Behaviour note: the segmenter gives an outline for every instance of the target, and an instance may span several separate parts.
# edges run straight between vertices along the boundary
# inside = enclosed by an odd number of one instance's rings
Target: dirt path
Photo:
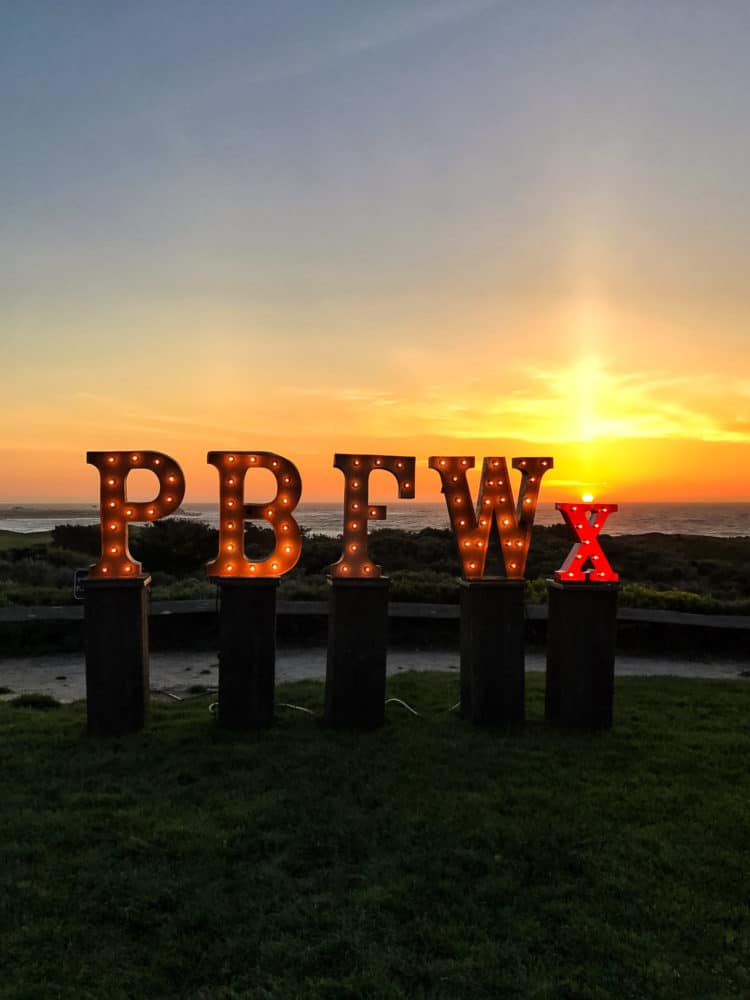
[[[85,698],[84,660],[82,654],[60,654],[21,658],[0,659],[0,689],[8,689],[1,697],[9,697],[22,692],[48,693],[64,703]],[[170,651],[151,653],[150,676],[151,688],[180,695],[196,684],[214,689],[218,683],[218,664],[215,652]],[[622,655],[616,660],[616,676],[670,676],[734,679],[750,674],[750,665],[728,660],[700,661]],[[277,652],[276,683],[305,679],[323,680],[325,676],[326,647],[280,648]],[[411,670],[459,671],[459,651],[392,649],[388,656],[388,670],[390,674]],[[544,652],[527,652],[526,671],[545,671]]]

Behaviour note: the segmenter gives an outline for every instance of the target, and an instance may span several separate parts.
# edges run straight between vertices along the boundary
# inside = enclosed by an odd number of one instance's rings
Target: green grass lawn
[[[24,548],[29,547],[46,546],[51,543],[53,534],[51,530],[26,533],[21,533],[13,531],[0,529],[0,551],[6,551],[17,548],[22,544]]]
[[[315,717],[279,708],[277,725],[260,735],[232,735],[217,730],[205,697],[181,704],[156,704],[146,732],[127,739],[94,742],[85,736],[82,706],[43,711],[0,705],[0,995],[4,998],[333,998],[734,998],[750,996],[750,685],[740,682],[624,678],[617,683],[615,729],[598,735],[550,731],[543,723],[543,678],[529,678],[528,725],[518,733],[477,731],[448,710],[458,698],[456,676],[409,674],[394,679],[390,691],[416,706],[420,719],[391,704],[385,728],[367,736],[324,731]],[[321,710],[322,686],[306,683],[281,688],[279,699]]]

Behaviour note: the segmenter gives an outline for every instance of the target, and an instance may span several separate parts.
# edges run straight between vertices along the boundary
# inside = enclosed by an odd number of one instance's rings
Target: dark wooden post
[[[476,724],[487,725],[504,725],[523,722],[525,713],[524,612],[525,580],[486,578],[461,582],[461,636],[460,645],[461,711],[463,716]]]
[[[86,690],[88,730],[94,736],[121,736],[140,731],[144,726],[147,710],[149,683],[148,616],[148,589],[151,578],[147,574],[132,578],[114,579],[88,578],[84,581]]]
[[[219,686],[217,722],[224,728],[239,730],[259,729],[272,724],[274,712],[276,630],[276,595],[279,582],[278,578],[242,579],[220,578],[219,583],[220,590],[219,639]]]
[[[383,725],[385,718],[385,700],[389,579],[385,578],[372,580],[331,578],[330,583],[330,603],[324,722],[331,727],[370,730]]]
[[[589,729],[606,729],[612,726],[617,602],[619,583],[563,582],[547,580],[549,602],[545,704],[547,721],[556,725]]]

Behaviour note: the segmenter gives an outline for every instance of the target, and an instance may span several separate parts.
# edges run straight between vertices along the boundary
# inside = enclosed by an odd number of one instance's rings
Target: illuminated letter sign
[[[597,537],[610,514],[616,512],[619,507],[615,504],[587,503],[555,503],[556,509],[561,512],[565,521],[575,535],[576,541],[561,568],[555,572],[555,579],[562,582],[571,581],[614,582],[619,581],[619,576],[612,568],[602,550]],[[592,565],[588,570],[583,569],[590,560]]]
[[[185,482],[181,469],[173,459],[161,452],[149,451],[109,451],[105,452],[87,452],[86,461],[98,469],[100,474],[100,511],[102,544],[100,560],[89,567],[89,577],[122,578],[137,576],[141,571],[141,564],[133,560],[128,549],[128,523],[157,521],[178,508],[184,496]],[[155,474],[159,482],[159,493],[155,499],[147,503],[127,501],[126,482],[129,473],[135,469],[145,469]]]
[[[219,554],[216,560],[207,565],[208,576],[225,577],[278,577],[292,569],[299,559],[301,548],[301,534],[297,521],[291,515],[301,496],[301,481],[297,468],[291,461],[272,452],[214,451],[208,453],[207,461],[218,469],[220,482],[219,499]],[[264,520],[269,522],[274,532],[276,543],[273,552],[265,559],[253,561],[247,558],[244,549],[244,520]],[[261,504],[244,504],[244,483],[248,469],[268,469],[276,478],[277,490],[275,498],[269,502]]]
[[[386,518],[386,506],[369,504],[368,493],[369,474],[373,471],[382,469],[391,473],[398,480],[398,498],[414,498],[414,493],[415,457],[335,454],[333,464],[343,472],[345,479],[343,549],[340,559],[330,567],[331,575],[337,578],[376,578],[381,576],[381,567],[369,560],[367,544],[367,520],[381,520]]]
[[[521,472],[521,483],[516,507],[505,458],[493,457],[484,459],[476,514],[473,507],[466,476],[467,470],[474,467],[474,457],[433,456],[429,458],[428,466],[439,473],[453,531],[456,539],[464,577],[468,579],[482,579],[484,573],[493,518],[497,524],[506,576],[512,579],[522,579],[525,569],[541,479],[546,472],[553,467],[553,459],[549,457],[513,458],[512,465]]]

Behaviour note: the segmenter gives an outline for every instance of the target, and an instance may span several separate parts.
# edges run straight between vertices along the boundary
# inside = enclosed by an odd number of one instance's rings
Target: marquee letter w
[[[439,473],[465,579],[481,579],[484,575],[493,518],[497,524],[506,576],[512,579],[522,579],[524,575],[541,480],[544,474],[553,467],[553,459],[549,457],[514,458],[511,465],[522,473],[517,503],[514,499],[505,458],[493,457],[484,459],[478,500],[475,512],[466,476],[467,470],[474,467],[474,457],[432,456],[427,465]]]

